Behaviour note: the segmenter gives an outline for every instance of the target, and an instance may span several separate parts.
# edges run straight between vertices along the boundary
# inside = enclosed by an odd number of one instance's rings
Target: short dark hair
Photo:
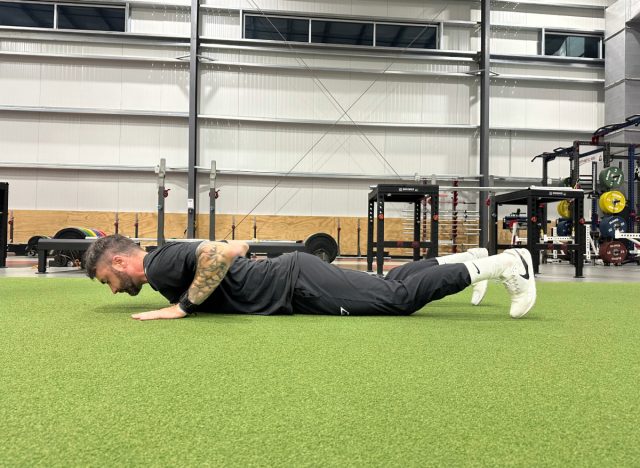
[[[87,275],[89,278],[94,279],[96,274],[96,270],[100,262],[117,254],[130,254],[137,250],[143,250],[134,241],[127,237],[117,234],[115,234],[97,239],[87,250],[84,256],[84,262]]]

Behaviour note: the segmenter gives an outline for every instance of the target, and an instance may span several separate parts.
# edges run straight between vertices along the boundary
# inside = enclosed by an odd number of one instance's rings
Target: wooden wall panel
[[[367,219],[354,217],[270,216],[249,216],[218,214],[216,220],[216,239],[231,239],[232,221],[236,224],[235,239],[253,239],[253,225],[255,220],[258,240],[303,240],[310,235],[319,232],[324,232],[332,236],[337,240],[339,222],[341,230],[340,235],[341,253],[347,255],[357,254],[358,226],[360,220],[360,253],[366,256]],[[56,232],[67,227],[78,227],[98,229],[110,234],[115,232],[115,222],[116,214],[112,212],[77,211],[13,210],[14,222],[14,243],[26,243],[31,236],[36,235],[54,236]],[[186,214],[168,213],[165,218],[165,238],[185,238],[186,225],[187,221]],[[155,239],[157,231],[157,214],[149,212],[142,212],[138,214],[138,237]],[[403,233],[403,219],[390,218],[385,221],[385,238],[389,240],[411,240],[411,233]],[[134,237],[136,212],[118,213],[119,233]],[[451,251],[450,240],[450,227],[443,225],[440,231],[440,253],[447,253]],[[463,228],[459,228],[457,242],[467,244],[464,249],[477,245],[477,236],[473,233],[465,233]],[[209,222],[208,215],[199,215],[196,235],[200,238],[208,238]],[[388,249],[392,255],[411,255],[411,249]],[[510,235],[508,231],[500,232],[500,242],[509,242]]]

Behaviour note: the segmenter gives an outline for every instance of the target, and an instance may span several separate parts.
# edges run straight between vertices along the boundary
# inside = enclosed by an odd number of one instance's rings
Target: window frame
[[[18,26],[10,26],[0,25],[0,27],[15,28],[24,28],[50,31],[51,30],[55,30],[56,24],[55,22],[56,18],[56,4],[54,3],[42,1],[31,1],[11,0],[6,1],[0,1],[0,5],[6,3],[34,4],[45,5],[49,5],[53,6],[53,26],[50,28],[46,27]]]
[[[111,4],[113,5],[105,4],[74,3],[64,2],[56,2],[54,12],[54,30],[67,31],[88,31],[105,32],[118,33],[127,32],[128,28],[127,13],[127,4]],[[92,29],[62,29],[58,28],[58,6],[67,6],[81,8],[85,7],[88,8],[105,8],[117,10],[123,10],[124,16],[124,29],[121,31],[116,31]]]
[[[34,0],[12,0],[4,1],[0,0],[0,4],[5,3],[38,4],[53,5],[53,26],[50,28],[46,27],[16,26],[18,28],[23,28],[33,30],[60,31],[92,32],[111,33],[124,33],[128,32],[129,26],[128,21],[129,17],[128,10],[128,2],[112,4],[95,3],[74,3],[66,1],[56,2],[49,2]],[[117,10],[122,10],[124,14],[124,29],[121,31],[116,31],[92,29],[62,29],[58,27],[58,6],[97,8],[105,8]],[[0,27],[15,27],[13,26],[6,26],[0,25]]]
[[[434,49],[426,48],[410,48],[416,50],[440,50],[441,40],[442,23],[413,23],[403,22],[381,21],[374,21],[374,47],[383,47],[386,49],[404,49],[404,47],[400,48],[401,47],[378,46],[376,45],[377,39],[376,35],[377,33],[377,25],[406,26],[418,27],[427,28],[435,28],[435,37],[436,43]]]
[[[572,31],[541,28],[540,55],[546,57],[560,57],[570,59],[604,60],[604,38],[602,34],[591,32]],[[598,38],[598,57],[582,57],[567,55],[554,55],[546,54],[546,43],[547,35],[563,36],[567,38],[571,37]]]
[[[343,18],[328,16],[308,16],[277,14],[265,14],[253,11],[242,11],[242,27],[241,34],[243,39],[268,43],[288,43],[299,45],[330,46],[364,48],[375,48],[387,50],[400,50],[405,48],[398,47],[378,46],[376,37],[378,25],[405,26],[431,28],[435,30],[435,48],[411,48],[411,50],[418,51],[428,51],[439,50],[441,46],[442,23],[438,23],[430,22],[426,23],[412,22],[406,22],[380,21],[355,18]],[[247,38],[246,29],[246,17],[275,18],[304,20],[308,22],[308,33],[307,42],[297,42],[278,40],[256,39]],[[364,45],[342,44],[327,42],[312,42],[312,24],[315,19],[315,21],[336,22],[370,24],[373,28],[373,38],[372,45]]]
[[[282,43],[286,42],[288,43],[292,42],[292,41],[272,40],[264,39],[256,39],[246,38],[246,17],[248,16],[262,18],[272,18],[291,19],[306,20],[308,24],[307,27],[307,44],[311,42],[311,19],[304,17],[292,15],[277,15],[271,14],[265,15],[258,13],[244,12],[242,16],[242,39],[252,40],[259,41],[263,41],[269,43]],[[305,42],[301,42],[293,41],[294,45],[295,44],[305,44]]]

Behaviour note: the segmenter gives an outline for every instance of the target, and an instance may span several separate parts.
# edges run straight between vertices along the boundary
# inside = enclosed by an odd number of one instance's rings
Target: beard
[[[126,274],[116,270],[113,270],[121,283],[118,292],[125,292],[132,296],[136,296],[140,292],[142,285],[135,284],[131,278]]]

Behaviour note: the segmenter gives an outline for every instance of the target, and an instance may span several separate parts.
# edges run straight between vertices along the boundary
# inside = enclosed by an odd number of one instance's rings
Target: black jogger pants
[[[293,313],[340,315],[409,315],[423,307],[427,303],[461,291],[470,284],[470,278],[467,268],[462,264],[438,265],[434,258],[405,264],[390,271],[386,278],[375,276],[359,271],[342,269],[326,263],[311,254],[298,253],[299,275],[294,287],[293,300]]]

